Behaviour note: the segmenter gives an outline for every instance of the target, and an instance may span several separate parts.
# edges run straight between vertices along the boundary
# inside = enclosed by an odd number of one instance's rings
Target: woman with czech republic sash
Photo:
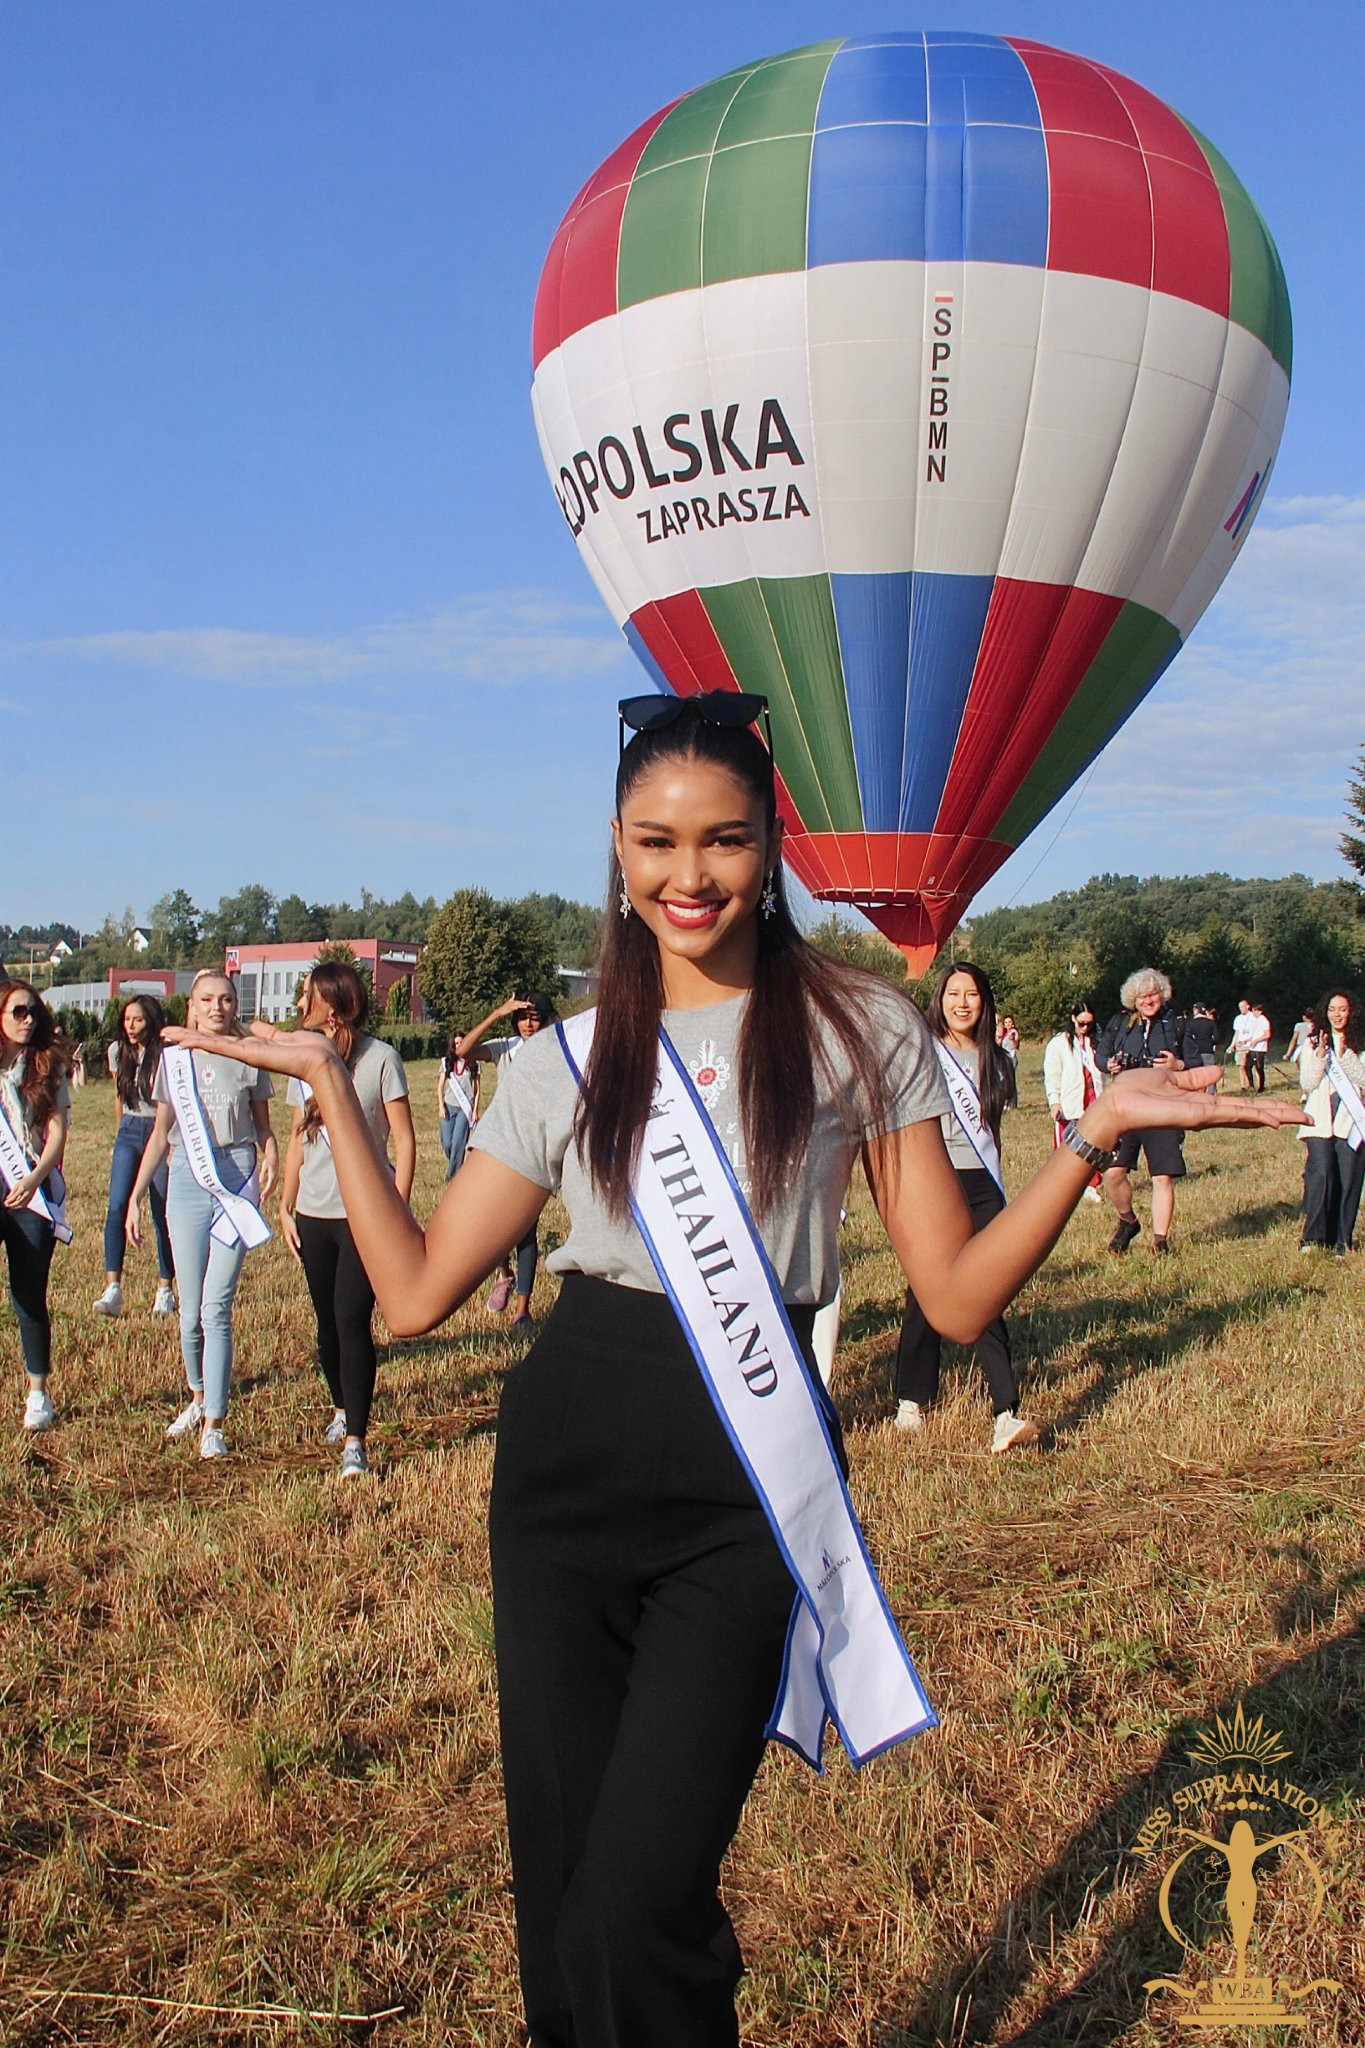
[[[976,1231],[980,1231],[1006,1207],[1001,1175],[1001,1127],[1004,1110],[1013,1095],[1013,1073],[996,1041],[996,1012],[990,981],[982,969],[967,963],[942,974],[926,1013],[952,1104],[942,1121],[943,1138]],[[942,1340],[911,1287],[907,1289],[896,1367],[897,1429],[913,1434],[923,1432],[925,1411],[939,1393]],[[1018,1396],[1007,1325],[998,1315],[980,1332],[975,1346],[987,1383],[994,1413],[993,1454],[1038,1441],[1038,1424],[1017,1412]]]
[[[141,1202],[169,1148],[166,1214],[178,1286],[181,1344],[190,1400],[166,1428],[175,1439],[199,1431],[199,1456],[209,1460],[228,1455],[224,1432],[233,1356],[231,1320],[236,1289],[247,1250],[270,1237],[257,1205],[273,1190],[279,1174],[278,1144],[270,1128],[268,1101],[274,1090],[268,1073],[243,1063],[240,1049],[226,1057],[175,1050],[175,1033],[162,1034],[167,1048],[152,1091],[158,1112],[128,1204],[128,1241],[141,1244]],[[226,974],[204,969],[196,975],[186,1005],[191,1030],[210,1035],[215,1048],[242,1047],[235,988]]]
[[[534,2048],[734,2048],[740,1953],[717,1891],[718,1873],[770,1731],[817,1762],[827,1714],[858,1762],[933,1721],[858,1533],[838,1464],[837,1426],[804,1350],[815,1309],[835,1293],[839,1203],[860,1152],[891,1240],[918,1297],[941,1330],[970,1343],[1048,1253],[1095,1167],[1127,1124],[1280,1123],[1298,1114],[1261,1097],[1213,1102],[1164,1073],[1130,1075],[1085,1112],[1084,1124],[989,1228],[976,1235],[939,1128],[947,1097],[924,1020],[901,993],[808,947],[783,904],[773,763],[751,724],[764,700],[719,691],[684,701],[653,696],[623,703],[609,904],[598,1010],[536,1035],[507,1076],[425,1233],[392,1186],[336,1050],[324,1036],[256,1025],[250,1049],[195,1032],[186,1041],[308,1080],[321,1107],[354,1237],[394,1332],[428,1331],[461,1304],[560,1188],[572,1228],[550,1259],[564,1281],[555,1307],[503,1391],[493,1485],[491,1537],[503,1755],[524,1999]]]
[[[50,1268],[56,1242],[71,1239],[62,1208],[63,1189],[59,1169],[66,1139],[70,1099],[67,1077],[68,1052],[46,1003],[30,983],[0,979],[0,1241],[5,1248],[11,1297],[18,1325],[28,1387],[22,1425],[30,1431],[48,1428],[56,1418],[47,1385],[51,1359],[51,1325],[47,1299]]]

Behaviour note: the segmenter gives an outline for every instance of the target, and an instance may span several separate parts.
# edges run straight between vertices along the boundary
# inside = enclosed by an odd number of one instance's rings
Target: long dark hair
[[[350,962],[324,961],[309,971],[305,984],[309,999],[320,997],[336,1018],[332,1039],[337,1052],[348,1071],[352,1071],[362,1046],[363,1030],[369,1012],[369,996],[363,978]],[[310,1096],[305,1104],[300,1126],[305,1142],[311,1142],[322,1128],[321,1114],[315,1097]]]
[[[984,1120],[999,1146],[1003,1114],[1014,1094],[1013,1073],[996,1043],[996,1008],[990,980],[980,967],[968,962],[950,966],[941,974],[925,1014],[931,1030],[936,1038],[947,1042],[950,1035],[944,1009],[944,993],[949,982],[956,974],[963,974],[973,982],[983,1002],[975,1033],[975,1042],[978,1052],[977,1090]]]
[[[32,984],[22,980],[0,980],[0,1014],[5,1010],[16,993],[26,993],[35,1010],[33,1031],[24,1052],[24,1072],[18,1088],[30,1132],[41,1137],[57,1107],[58,1092],[69,1070],[73,1052],[41,994]]]
[[[1087,1010],[1092,1016],[1092,1041],[1096,1034],[1094,1027],[1098,1021],[1094,1003],[1088,996],[1081,996],[1072,1002],[1068,1015],[1063,1026],[1069,1046],[1074,1047],[1076,1038],[1076,1017]]]
[[[153,996],[140,994],[129,997],[120,1008],[116,1039],[115,1087],[119,1103],[127,1110],[136,1110],[140,1102],[151,1098],[162,1050],[161,1036],[165,1022],[164,1010]],[[126,1030],[127,1011],[135,1004],[142,1010],[146,1026],[141,1052],[131,1043]]]
[[[779,862],[771,877],[773,912],[757,919],[757,955],[752,992],[741,1023],[737,1053],[740,1114],[753,1211],[761,1217],[793,1182],[814,1127],[817,1062],[827,1073],[832,1065],[819,1030],[826,1024],[846,1060],[869,1129],[886,1130],[889,1106],[887,1080],[873,1040],[871,1004],[899,994],[880,978],[825,956],[803,939],[787,907]],[[655,937],[638,915],[619,916],[623,877],[614,847],[609,862],[596,1029],[575,1116],[574,1134],[594,1185],[614,1215],[624,1214],[656,1078],[658,1032],[664,1006],[661,960]],[[634,786],[661,761],[700,762],[719,768],[761,805],[769,834],[777,822],[772,758],[752,730],[714,726],[685,711],[671,725],[636,734],[620,757],[615,793],[617,816]],[[908,997],[903,997],[908,1031],[919,1021]]]
[[[1314,1018],[1317,1035],[1332,1034],[1328,1016],[1329,1005],[1340,997],[1349,1004],[1348,1020],[1343,1036],[1346,1047],[1358,1055],[1365,1053],[1365,1009],[1356,993],[1343,989],[1333,989],[1323,996]]]

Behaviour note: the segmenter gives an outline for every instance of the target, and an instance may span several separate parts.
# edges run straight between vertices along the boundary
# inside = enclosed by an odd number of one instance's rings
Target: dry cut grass
[[[1342,1998],[1315,2000],[1300,2040],[1360,2043],[1365,1847],[1361,1746],[1365,1717],[1361,1267],[1296,1256],[1297,1143],[1288,1134],[1192,1140],[1172,1260],[1106,1258],[1109,1213],[1084,1208],[1011,1317],[1029,1408],[1048,1424],[1041,1450],[993,1461],[980,1380],[957,1353],[930,1433],[911,1443],[889,1429],[898,1276],[861,1189],[846,1230],[847,1316],[836,1386],[848,1428],[854,1490],[891,1599],[942,1714],[942,1728],[856,1774],[833,1752],[823,1782],[782,1752],[767,1760],[732,1856],[726,1890],[751,1966],[742,1994],[745,2040],[759,2048],[919,2048],[919,2044],[1144,2044],[1190,2038],[1141,1988],[1182,1961],[1155,1915],[1156,1872],[1127,1853],[1146,1812],[1183,1770],[1190,1729],[1243,1696],[1294,1744],[1298,1782],[1330,1798],[1344,1824],[1325,1912],[1305,1945],[1289,1888],[1275,1891],[1276,1970],[1342,1979]],[[59,1429],[24,1440],[14,1323],[0,1325],[15,1412],[0,1441],[0,1892],[0,2034],[8,2044],[371,2038],[385,2048],[505,2048],[519,2039],[509,1875],[502,1829],[484,1513],[499,1387],[517,1349],[476,1304],[428,1339],[387,1348],[372,1443],[376,1480],[338,1489],[301,1276],[276,1241],[248,1261],[238,1305],[239,1364],[226,1469],[207,1466],[162,1435],[180,1397],[176,1327],[150,1321],[151,1260],[130,1262],[126,1320],[97,1321],[110,1094],[94,1087],[79,1099],[70,1160],[77,1245],[58,1258],[54,1289]],[[1043,1157],[1048,1124],[1033,1079],[1007,1133],[1011,1178]],[[439,1193],[430,1069],[413,1074],[422,1150],[419,1208]],[[305,2015],[393,2010],[368,2028]],[[1210,1966],[1228,1968],[1226,1936],[1213,1927]]]

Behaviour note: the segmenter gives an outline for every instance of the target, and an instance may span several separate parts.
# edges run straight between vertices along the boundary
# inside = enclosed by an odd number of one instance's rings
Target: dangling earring
[[[628,918],[631,910],[631,904],[627,888],[623,878],[621,885],[619,900],[619,910],[622,920]]]
[[[773,878],[771,874],[766,878],[760,901],[760,914],[766,920],[771,919],[776,912],[776,899]]]

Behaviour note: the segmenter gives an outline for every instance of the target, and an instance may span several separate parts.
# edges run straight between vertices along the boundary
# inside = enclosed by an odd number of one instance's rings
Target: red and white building
[[[406,982],[408,1020],[421,1021],[426,1013],[417,982],[423,946],[371,938],[231,946],[225,949],[224,969],[238,989],[239,1017],[245,1022],[257,1017],[273,1022],[292,1017],[299,983],[325,946],[344,944],[351,950],[358,966],[369,966],[373,996],[372,1015],[383,1014],[395,982]]]

